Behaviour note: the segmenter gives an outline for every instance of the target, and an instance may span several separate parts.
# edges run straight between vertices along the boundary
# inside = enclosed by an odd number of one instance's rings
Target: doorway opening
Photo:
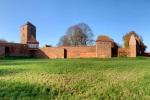
[[[65,60],[67,57],[67,51],[68,50],[64,49],[64,56]]]
[[[10,56],[10,48],[9,47],[5,47],[5,56]]]
[[[30,50],[29,53],[31,58],[34,58],[36,53],[36,50]]]

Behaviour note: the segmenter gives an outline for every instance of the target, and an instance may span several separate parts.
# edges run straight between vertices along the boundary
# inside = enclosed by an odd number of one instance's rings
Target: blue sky
[[[145,44],[149,47],[148,50],[150,50],[150,0],[0,0],[0,38],[6,39],[9,41],[19,42],[20,40],[20,26],[27,22],[28,21],[32,22],[37,28],[37,39],[42,47],[46,44],[50,44],[55,46],[58,42],[59,38],[64,34],[69,26],[83,22],[88,24],[94,32],[95,38],[99,35],[104,35],[102,34],[108,35],[120,44],[123,44],[122,37],[124,34],[128,32],[133,30],[143,37],[144,41]]]

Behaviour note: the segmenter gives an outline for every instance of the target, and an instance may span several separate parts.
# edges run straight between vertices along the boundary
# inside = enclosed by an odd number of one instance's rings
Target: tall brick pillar
[[[111,58],[112,56],[111,52],[112,54],[112,47],[111,49],[112,43],[112,41],[109,37],[105,36],[99,36],[96,42],[96,56],[99,58]]]
[[[131,35],[129,43],[130,54],[129,57],[136,57],[136,53],[137,55],[136,50],[136,40],[134,35]]]

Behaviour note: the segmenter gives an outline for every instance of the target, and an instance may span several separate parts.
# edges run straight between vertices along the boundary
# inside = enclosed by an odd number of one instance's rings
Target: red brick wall
[[[129,56],[130,53],[130,49],[128,48],[119,48],[118,51],[118,56],[123,57],[125,57]]]
[[[67,57],[70,58],[91,58],[96,57],[96,47],[94,46],[80,46],[78,47],[64,47],[67,51]]]
[[[4,53],[3,56],[29,56],[28,52],[27,45],[24,45],[24,44],[17,44],[17,43],[1,43],[0,46],[1,47],[0,51]],[[8,49],[6,50],[6,49]],[[3,48],[2,48],[3,47]],[[7,51],[7,52],[6,52]]]
[[[112,48],[112,42],[107,41],[109,42],[107,42],[103,41],[105,42],[101,41],[97,41],[99,42],[96,42],[96,49],[97,57],[102,58],[111,58],[112,56],[112,50],[111,52]]]
[[[136,48],[137,49],[136,47],[137,43],[136,45],[136,40],[134,35],[131,35],[129,43],[130,53],[129,57],[136,57],[137,52]]]
[[[36,53],[37,58],[38,57],[47,58],[64,58],[64,49],[63,48],[55,47],[46,47],[39,49]]]
[[[36,54],[37,57],[52,58],[64,58],[64,52],[66,49],[67,58],[87,58],[96,57],[96,47],[94,46],[87,46],[83,47],[79,46],[81,47],[45,47],[38,50]]]
[[[36,39],[36,27],[34,26],[30,23],[27,23],[21,27],[21,34],[20,32],[21,36],[21,43],[23,44],[27,44],[29,42],[37,42]]]
[[[4,57],[5,55],[5,47],[1,45],[0,46],[0,57]]]
[[[28,32],[27,28],[27,24],[26,26],[22,26],[21,29],[20,35],[21,33],[20,38],[21,40],[19,41],[23,44],[26,44],[27,42],[27,30]]]

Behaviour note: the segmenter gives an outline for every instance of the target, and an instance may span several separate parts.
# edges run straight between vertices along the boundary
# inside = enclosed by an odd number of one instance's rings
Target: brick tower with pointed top
[[[129,57],[136,57],[137,53],[136,48],[136,39],[134,35],[131,35],[129,43],[129,47],[130,53]]]

